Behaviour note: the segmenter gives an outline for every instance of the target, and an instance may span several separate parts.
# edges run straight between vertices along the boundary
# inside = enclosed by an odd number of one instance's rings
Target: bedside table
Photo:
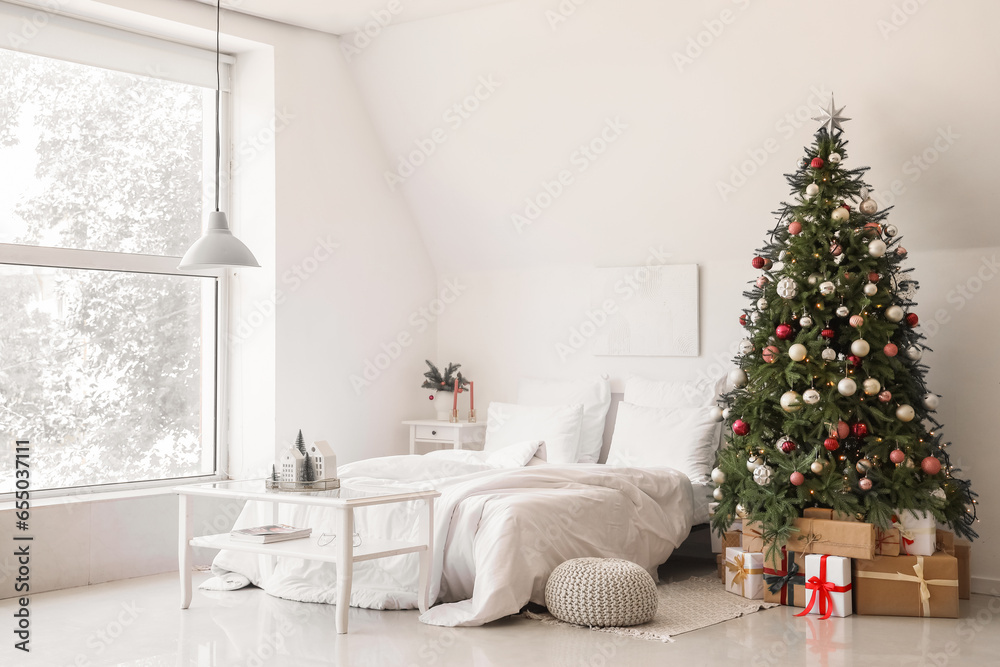
[[[451,445],[455,449],[462,449],[464,445],[482,444],[485,440],[486,423],[477,422],[473,423],[463,422],[452,423],[448,421],[434,420],[411,420],[402,422],[410,427],[410,454],[416,454],[416,443],[445,444]]]

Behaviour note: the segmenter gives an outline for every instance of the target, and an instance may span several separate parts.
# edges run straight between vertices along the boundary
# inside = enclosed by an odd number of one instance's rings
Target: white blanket
[[[342,494],[367,495],[362,487],[369,485],[405,490],[434,488],[443,494],[435,502],[435,540],[431,581],[431,599],[440,602],[419,618],[426,623],[445,626],[480,625],[518,612],[529,601],[544,605],[544,586],[552,569],[565,560],[578,557],[616,557],[634,561],[656,576],[656,569],[689,534],[693,512],[692,489],[687,477],[672,469],[615,468],[596,464],[549,465],[499,470],[471,452],[441,452],[436,455],[384,457],[341,466]],[[336,569],[333,564],[280,558],[272,575],[267,575],[260,556],[222,550],[216,558],[212,569],[239,572],[274,596],[302,601],[336,603]],[[379,609],[404,609],[417,607],[417,555],[411,554],[355,564],[351,606]],[[416,540],[418,503],[403,503],[357,509],[355,526],[361,540],[377,538]],[[313,541],[335,532],[333,513],[323,508],[283,505],[280,520],[291,525],[313,527]],[[270,504],[248,503],[235,527],[258,525],[271,522]]]

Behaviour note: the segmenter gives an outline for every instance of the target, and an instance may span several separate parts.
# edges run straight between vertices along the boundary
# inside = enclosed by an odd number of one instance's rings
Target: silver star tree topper
[[[832,135],[835,128],[842,131],[841,123],[852,119],[841,116],[841,112],[847,107],[843,106],[838,109],[836,109],[833,94],[827,108],[821,108],[821,115],[813,118],[812,120],[821,121],[823,125],[827,126],[828,133]]]

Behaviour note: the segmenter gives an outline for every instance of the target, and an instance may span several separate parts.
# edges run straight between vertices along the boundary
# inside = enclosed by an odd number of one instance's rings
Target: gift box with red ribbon
[[[783,547],[776,553],[765,550],[764,569],[764,602],[772,602],[788,606],[805,607],[806,601],[805,576],[804,560],[801,554],[796,554]]]
[[[844,617],[853,614],[853,588],[851,574],[851,559],[837,556],[811,554],[805,556],[807,603],[805,609],[795,616],[802,616],[808,614],[819,614],[824,621],[831,616]]]
[[[900,532],[901,538],[900,555],[917,555],[930,556],[935,553],[937,531],[935,519],[929,512],[923,511],[898,510],[894,518],[894,523]]]

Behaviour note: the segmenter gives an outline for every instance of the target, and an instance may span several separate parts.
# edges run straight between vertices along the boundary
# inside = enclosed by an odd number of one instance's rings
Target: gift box
[[[746,552],[742,549],[737,547],[731,547],[726,550],[726,590],[748,599],[763,599],[763,553]]]
[[[724,554],[720,553],[716,555],[717,573],[720,581],[725,582],[725,559]]]
[[[744,551],[760,553],[764,551],[763,527],[761,522],[744,522],[742,529],[742,536],[741,545]]]
[[[836,511],[830,508],[805,508],[803,511],[803,518],[807,518],[842,521],[856,521],[855,517],[847,513]]]
[[[956,557],[940,552],[931,556],[903,555],[894,557],[878,556],[871,560],[857,560],[854,564],[854,575],[856,610],[859,615],[876,615],[951,618],[958,618],[959,604],[958,562]]]
[[[714,530],[710,530],[711,549],[712,553],[721,554],[725,554],[725,548],[722,542],[722,536]],[[728,528],[726,532],[731,531],[740,531],[742,528],[742,522],[738,520],[732,523]],[[715,511],[718,506],[717,502],[709,503],[709,513],[710,517],[714,517]]]
[[[788,606],[804,607],[806,603],[805,574],[803,557],[782,547],[777,553],[765,550],[763,574],[764,580],[764,601],[777,603]]]
[[[870,559],[874,557],[875,545],[875,526],[868,523],[801,518],[794,521],[794,529],[785,545],[789,550],[805,554],[824,554],[849,558]]]
[[[937,530],[934,518],[928,511],[897,510],[896,517],[901,536],[900,555],[917,555],[930,556],[935,553]]]
[[[732,530],[724,533],[722,537],[722,553],[725,553],[727,548],[736,547],[741,547],[742,536],[742,532],[738,530]]]
[[[954,543],[955,556],[958,563],[959,598],[969,600],[971,591],[971,571],[970,567],[971,553],[971,543],[964,540],[955,540]]]
[[[824,621],[831,616],[844,617],[853,614],[853,590],[851,574],[851,558],[819,554],[805,555],[807,603],[805,609],[795,616],[802,616],[808,614],[819,614]]]
[[[936,531],[935,547],[936,551],[944,552],[954,556],[955,555],[954,538],[955,540],[954,533],[950,531],[938,528]]]
[[[900,553],[900,534],[898,529],[894,527],[886,530],[876,527],[875,533],[876,537],[875,554],[886,556],[898,556]]]

